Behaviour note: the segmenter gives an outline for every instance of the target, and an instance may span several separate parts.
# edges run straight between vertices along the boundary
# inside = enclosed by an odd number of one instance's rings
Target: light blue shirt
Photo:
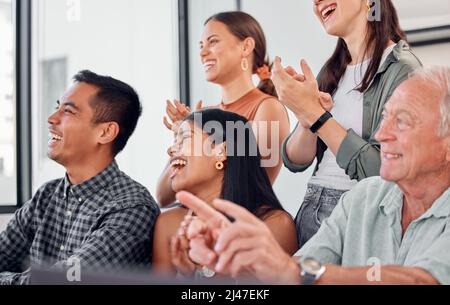
[[[325,220],[317,234],[298,252],[297,256],[312,257],[326,264],[333,264],[351,267],[372,265],[374,261],[378,262],[382,265],[393,265],[422,268],[427,271],[438,281],[442,284],[450,285],[450,188],[436,200],[430,209],[418,219],[412,222],[403,236],[401,221],[402,217],[403,197],[402,191],[395,183],[387,182],[378,177],[374,177],[362,181],[352,190],[343,195],[339,203],[329,218]]]

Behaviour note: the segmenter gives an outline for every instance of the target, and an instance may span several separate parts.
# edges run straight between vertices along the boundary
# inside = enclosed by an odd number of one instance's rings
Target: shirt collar
[[[380,74],[385,72],[389,67],[392,63],[398,62],[400,58],[402,53],[409,51],[410,51],[410,48],[407,42],[403,40],[400,40],[393,49],[391,53],[389,54],[384,62],[379,68],[376,74]]]
[[[385,215],[389,215],[394,213],[398,210],[402,208],[403,202],[403,194],[401,190],[396,183],[394,186],[389,190],[387,194],[382,200],[379,206],[380,211]]]
[[[385,215],[389,215],[399,210],[403,207],[403,194],[400,188],[396,185],[389,191],[380,204],[379,208],[381,212]],[[440,218],[443,217],[450,217],[450,188],[448,188],[433,204],[431,208],[423,215],[418,219],[422,219],[432,217]]]
[[[76,185],[72,185],[69,179],[67,173],[64,179],[64,194],[67,195],[69,191],[74,195],[79,198],[80,202],[91,196],[93,194],[104,188],[118,176],[120,172],[119,168],[115,159],[111,164],[91,179]]]
[[[449,217],[450,215],[450,188],[448,188],[446,192],[445,192],[435,201],[430,209],[426,212],[424,216],[433,216],[437,218],[445,217]]]

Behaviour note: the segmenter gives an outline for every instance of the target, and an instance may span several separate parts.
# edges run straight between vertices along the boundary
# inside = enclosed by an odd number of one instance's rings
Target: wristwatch
[[[301,269],[301,275],[300,273],[301,280],[301,284],[304,285],[314,285],[315,282],[319,280],[321,276],[325,273],[326,269],[327,268],[318,261],[312,258],[302,258],[299,260],[299,264]]]

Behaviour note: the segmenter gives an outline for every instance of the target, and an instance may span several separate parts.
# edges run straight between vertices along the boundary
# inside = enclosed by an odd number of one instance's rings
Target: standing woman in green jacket
[[[300,62],[304,74],[299,74],[291,67],[282,70],[280,58],[275,61],[275,70],[273,79],[281,102],[293,112],[299,121],[295,130],[284,143],[282,151],[285,167],[294,172],[302,172],[311,166],[317,158],[317,166],[313,176],[309,182],[305,198],[296,218],[296,224],[300,246],[304,245],[318,230],[325,219],[329,217],[342,194],[352,188],[359,181],[371,176],[378,176],[381,160],[379,145],[374,138],[381,121],[381,115],[384,105],[401,82],[407,78],[409,73],[421,65],[408,46],[404,32],[400,28],[396,11],[391,0],[313,0],[314,12],[329,35],[338,36],[337,47],[330,59],[325,64],[316,80],[305,61]],[[323,107],[319,100],[328,97],[330,107]],[[372,20],[374,15],[378,16],[380,20]]]

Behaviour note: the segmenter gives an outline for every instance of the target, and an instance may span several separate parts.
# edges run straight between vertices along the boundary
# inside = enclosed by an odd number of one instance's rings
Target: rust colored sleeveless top
[[[273,99],[274,97],[264,93],[257,88],[256,88],[251,91],[240,98],[236,101],[230,104],[226,105],[222,102],[218,107],[222,110],[236,113],[246,118],[250,121],[253,121],[260,106],[264,101],[271,98]]]

